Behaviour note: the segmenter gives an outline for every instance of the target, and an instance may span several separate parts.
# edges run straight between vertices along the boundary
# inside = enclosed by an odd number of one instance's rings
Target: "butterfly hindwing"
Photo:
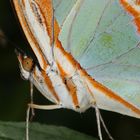
[[[139,65],[140,60],[139,55],[140,55],[139,42],[139,35],[137,32],[136,26],[134,24],[132,16],[128,14],[118,0],[110,0],[106,1],[98,0],[100,1],[95,0],[93,1],[88,0],[83,2],[80,9],[77,14],[77,16],[73,22],[71,30],[69,33],[70,24],[72,20],[72,16],[69,16],[66,21],[62,28],[60,35],[60,39],[64,47],[67,51],[67,47],[70,47],[71,53],[76,59],[88,72],[93,77],[98,81],[102,83],[114,91],[119,95],[131,103],[136,105],[136,106],[140,107],[140,88],[139,84],[140,80],[139,81],[140,73],[139,69],[140,63]],[[68,40],[70,40],[70,46],[66,45]],[[65,5],[62,5],[63,9],[63,13],[65,10]]]

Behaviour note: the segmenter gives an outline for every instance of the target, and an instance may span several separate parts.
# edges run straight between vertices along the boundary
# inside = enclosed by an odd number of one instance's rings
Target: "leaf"
[[[70,129],[65,127],[56,126],[50,125],[44,125],[37,123],[31,123],[30,126],[31,126],[29,132],[30,140],[97,140],[92,137],[81,133]],[[25,122],[20,123],[14,122],[0,122],[0,140],[21,140],[25,139]]]
[[[80,4],[80,8],[75,12],[75,6],[78,5],[78,0],[73,4],[73,5],[68,15],[55,14],[57,19],[61,17],[64,21],[61,31],[60,36],[59,36],[64,48],[72,54],[76,60],[80,63],[82,67],[86,69],[90,75],[98,81],[102,83],[122,97],[129,102],[133,104],[138,107],[140,107],[140,58],[139,39],[140,37],[136,31],[136,28],[133,22],[133,18],[126,12],[119,2],[119,0],[84,0]],[[66,8],[63,2],[65,0],[61,0],[58,7],[56,9],[60,7],[64,9],[61,9],[62,13],[65,13]],[[58,23],[62,26],[62,21]]]

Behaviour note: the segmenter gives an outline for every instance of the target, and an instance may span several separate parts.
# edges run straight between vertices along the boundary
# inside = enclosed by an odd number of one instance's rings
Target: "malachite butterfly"
[[[140,89],[139,82],[140,73],[139,68],[140,60],[139,53],[140,55],[139,43],[140,21],[139,17],[140,9],[140,0],[66,0],[13,0],[16,12],[23,30],[32,49],[37,58],[39,66],[38,64],[37,66],[31,58],[18,52],[18,59],[20,63],[21,72],[24,78],[28,80],[35,85],[42,94],[48,99],[54,103],[54,105],[48,106],[42,106],[33,104],[29,104],[32,108],[49,109],[67,108],[79,112],[83,112],[88,108],[93,107],[116,112],[138,118],[140,118]]]

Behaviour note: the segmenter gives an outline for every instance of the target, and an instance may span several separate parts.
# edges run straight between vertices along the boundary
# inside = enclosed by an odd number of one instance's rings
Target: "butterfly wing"
[[[65,13],[66,8],[64,3],[61,1],[56,8],[56,11],[61,7],[61,13],[57,14],[55,14],[56,18],[61,19],[62,20],[58,20],[60,25],[63,25],[59,37],[62,43],[65,50],[69,51],[80,64],[86,69],[88,73],[98,81],[102,83],[115,92],[124,99],[138,107],[140,107],[140,85],[139,87],[140,79],[139,81],[140,73],[139,69],[140,65],[140,58],[139,39],[139,35],[134,24],[132,16],[127,13],[122,6],[119,1],[113,0],[86,0],[80,3],[80,8],[75,10],[75,5],[79,6],[78,5],[78,1],[73,4],[73,6],[67,15],[67,16],[62,14],[62,17],[60,18],[62,12]]]
[[[52,64],[54,60],[53,59],[53,52],[52,48],[53,44],[53,40],[54,40],[58,37],[59,29],[59,28],[55,19],[53,21],[53,14],[52,1],[50,0],[41,0],[43,1],[38,0],[34,1],[35,0],[13,0],[14,6],[20,22],[21,22],[22,27],[27,38],[40,64],[42,69],[45,69],[47,64]],[[53,27],[54,25],[56,30],[57,29],[53,35]]]
[[[59,29],[58,25],[53,15],[53,11],[51,3],[51,0],[34,1],[24,0],[14,0],[16,10],[24,31],[33,50],[38,59],[40,65],[42,69],[46,70],[43,64],[51,66],[52,62],[56,61],[60,62],[61,66],[66,72],[70,73],[71,78],[74,78],[73,72],[76,72],[78,77],[73,81],[76,85],[80,92],[79,91],[78,97],[84,99],[89,95],[86,91],[84,96],[81,91],[86,85],[86,90],[94,95],[98,106],[100,108],[125,114],[132,116],[139,117],[140,111],[137,104],[131,100],[137,98],[133,97],[132,98],[132,89],[130,93],[126,93],[131,90],[126,90],[126,86],[133,85],[126,83],[129,81],[128,77],[131,76],[131,80],[135,77],[125,68],[126,64],[123,64],[123,57],[126,57],[126,54],[130,54],[131,50],[135,50],[138,45],[138,37],[135,33],[133,28],[127,28],[130,24],[129,25],[130,17],[126,13],[124,14],[118,2],[109,0],[100,1],[92,0],[83,0],[71,1],[71,8],[65,8],[64,1],[56,2],[55,9],[56,12],[60,6],[62,11],[66,14],[62,14],[61,20],[59,20],[61,28],[60,38],[64,47],[66,51],[70,52],[81,65],[84,68],[97,80],[103,83],[107,86],[114,91],[119,91],[116,94],[105,87],[99,83],[89,77],[85,71],[80,68],[76,69],[77,64],[70,54],[66,53],[63,49],[58,39]],[[56,41],[56,45],[60,45],[60,46],[55,46],[55,60],[53,57],[53,39]],[[65,82],[61,78],[61,83],[64,87],[69,85],[63,83]],[[85,102],[80,102],[82,106],[88,107]],[[132,86],[131,89],[134,88],[134,91],[138,90],[137,86]],[[75,97],[76,95],[76,104],[77,102],[77,94],[70,94]],[[53,77],[53,84],[58,83]],[[127,99],[126,95],[131,97]],[[57,74],[58,77],[63,76]],[[71,89],[75,89],[73,85]],[[125,71],[128,74],[124,75]],[[119,94],[122,98],[116,95]],[[62,101],[67,102],[67,99]],[[122,83],[120,87],[117,86]],[[133,94],[134,96],[139,94]],[[123,89],[125,93],[122,92]],[[58,93],[62,95],[63,95],[59,92]],[[60,14],[56,15],[56,17]],[[61,69],[59,66],[59,70]],[[84,81],[80,81],[84,79]],[[71,107],[71,103],[69,107]]]

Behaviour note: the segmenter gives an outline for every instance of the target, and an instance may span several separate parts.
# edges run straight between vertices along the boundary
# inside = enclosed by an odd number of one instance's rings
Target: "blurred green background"
[[[0,120],[5,121],[15,121],[17,122],[25,120],[26,114],[27,103],[31,102],[30,101],[29,86],[29,82],[22,80],[20,76],[20,72],[18,66],[18,62],[16,56],[14,52],[15,46],[16,46],[28,52],[30,47],[28,44],[23,34],[17,19],[14,13],[10,0],[0,0],[0,29],[5,35],[8,41],[4,39],[0,38]],[[61,126],[65,126],[90,135],[97,137],[97,132],[96,119],[94,109],[90,109],[84,113],[80,114],[73,111],[64,109],[59,109],[61,110],[43,111],[36,110],[35,113],[36,114],[33,120],[45,124],[52,124]],[[105,111],[101,111],[103,117],[105,122],[113,137],[117,140],[140,140],[140,120],[133,118]],[[50,102],[45,99],[36,89],[35,91],[34,102],[41,104],[49,104]],[[103,133],[106,140],[108,138],[103,129]]]

